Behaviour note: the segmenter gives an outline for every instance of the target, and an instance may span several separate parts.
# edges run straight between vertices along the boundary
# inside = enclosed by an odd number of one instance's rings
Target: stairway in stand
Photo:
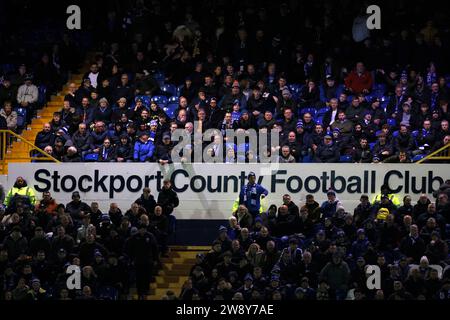
[[[168,290],[173,291],[178,298],[184,283],[188,278],[190,270],[195,263],[197,253],[202,253],[206,254],[210,249],[210,247],[196,246],[172,246],[168,258],[162,258],[161,261],[163,266],[156,277],[156,281],[150,285],[149,295],[146,296],[146,300],[161,300]],[[139,299],[135,288],[130,288],[130,298],[134,300]]]
[[[42,130],[43,124],[52,120],[53,113],[62,109],[64,97],[68,90],[68,84],[74,82],[77,86],[81,85],[83,73],[78,74],[73,74],[70,78],[67,84],[63,86],[62,90],[55,95],[52,95],[50,100],[42,109],[38,111],[36,118],[33,118],[31,124],[28,124],[26,128],[22,131],[21,136],[28,141],[34,144],[37,133]],[[6,160],[6,165],[5,172],[7,172],[7,164],[11,162],[29,162],[31,161],[29,152],[31,147],[19,140],[13,142],[11,146],[7,149]],[[80,72],[85,71],[86,67]]]

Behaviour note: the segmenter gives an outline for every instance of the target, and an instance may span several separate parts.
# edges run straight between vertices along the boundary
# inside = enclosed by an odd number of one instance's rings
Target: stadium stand
[[[102,12],[102,26],[70,34],[47,25],[35,31],[28,25],[10,25],[22,37],[0,37],[0,121],[3,175],[11,162],[122,163],[152,162],[164,166],[172,163],[172,151],[178,142],[170,140],[175,129],[183,129],[189,137],[217,128],[224,138],[226,130],[279,134],[279,146],[263,146],[253,155],[250,143],[225,142],[207,151],[229,163],[258,161],[263,153],[273,153],[281,163],[373,164],[376,170],[383,170],[381,163],[448,163],[450,108],[449,28],[439,17],[428,20],[428,14],[419,17],[412,9],[394,6],[387,21],[395,21],[390,32],[374,32],[362,41],[351,40],[350,28],[358,10],[351,0],[343,9],[340,3],[279,4],[273,1],[245,2],[237,9],[231,1],[215,9],[208,0],[202,4],[154,1],[133,1],[116,12],[112,9],[89,10],[90,21],[97,21],[95,12]],[[85,203],[76,190],[70,202],[62,203],[46,192],[38,195],[26,181],[32,177],[19,177],[8,190],[0,190],[0,300],[123,300],[127,299],[234,300],[450,300],[450,258],[448,250],[450,235],[450,183],[447,170],[440,178],[445,182],[432,198],[424,194],[417,201],[406,195],[401,201],[389,189],[378,195],[354,194],[361,202],[356,208],[344,208],[333,190],[327,191],[325,200],[311,194],[299,207],[288,195],[263,210],[261,205],[250,213],[241,198],[227,224],[220,227],[211,247],[173,245],[178,230],[173,208],[184,208],[170,185],[153,196],[148,189],[126,209],[113,201],[107,211],[98,209],[98,203]],[[367,289],[365,267],[376,264],[381,270],[382,289]],[[67,289],[67,267],[78,266],[81,270],[81,288]]]

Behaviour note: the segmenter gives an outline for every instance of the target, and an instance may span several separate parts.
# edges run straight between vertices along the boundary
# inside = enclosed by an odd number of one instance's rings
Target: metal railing
[[[422,163],[428,160],[450,161],[450,143],[446,144],[448,145],[445,145],[441,148],[429,154],[423,158],[416,162],[417,163]]]
[[[26,152],[31,161],[49,161],[57,163],[61,162],[55,158],[26,139],[18,134],[10,130],[0,130],[0,155],[1,159],[0,164],[0,174],[7,174],[7,164],[9,161],[6,156],[13,150],[8,150],[9,147],[11,147],[14,140],[22,143],[27,147],[22,152]],[[14,156],[14,154],[11,155]]]

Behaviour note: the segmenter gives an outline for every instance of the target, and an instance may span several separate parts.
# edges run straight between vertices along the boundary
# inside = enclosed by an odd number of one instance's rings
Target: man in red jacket
[[[357,94],[362,93],[367,94],[372,89],[373,83],[373,79],[371,74],[366,70],[364,65],[361,61],[356,64],[356,69],[351,72],[345,80],[345,85],[348,90],[353,94]]]

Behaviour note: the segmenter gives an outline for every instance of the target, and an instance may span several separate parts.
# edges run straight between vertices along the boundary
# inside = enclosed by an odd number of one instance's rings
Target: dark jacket
[[[45,147],[49,145],[53,147],[55,139],[55,134],[52,132],[48,132],[40,131],[36,136],[35,141],[35,145],[41,149],[43,150]]]
[[[339,162],[339,156],[340,158],[339,150],[335,144],[331,144],[333,145],[321,145],[316,151],[315,158],[315,162],[324,163],[328,163]]]
[[[176,208],[179,204],[179,199],[177,193],[170,188],[171,189],[168,189],[162,188],[158,196],[157,203],[162,206],[165,214],[171,214],[174,208]]]

